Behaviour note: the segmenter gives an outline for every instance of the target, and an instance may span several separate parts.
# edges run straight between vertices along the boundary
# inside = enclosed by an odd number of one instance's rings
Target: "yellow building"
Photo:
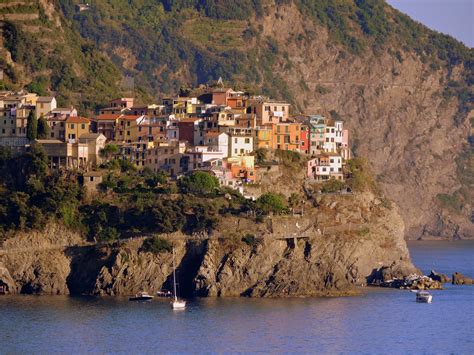
[[[117,124],[115,130],[115,140],[122,142],[134,142],[138,141],[139,129],[140,122],[144,120],[145,116],[143,115],[122,115],[117,119]]]
[[[65,120],[65,136],[67,141],[71,143],[77,142],[80,136],[90,132],[90,121],[88,118],[71,116]]]
[[[254,150],[261,148],[270,149],[274,148],[273,147],[273,130],[271,125],[268,125],[256,128],[255,133],[256,136],[254,141],[255,147],[254,145]]]

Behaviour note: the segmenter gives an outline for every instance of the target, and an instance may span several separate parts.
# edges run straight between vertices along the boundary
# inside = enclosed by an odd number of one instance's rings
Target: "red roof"
[[[138,119],[139,118],[144,116],[142,115],[123,115],[119,118],[121,119],[133,121]]]

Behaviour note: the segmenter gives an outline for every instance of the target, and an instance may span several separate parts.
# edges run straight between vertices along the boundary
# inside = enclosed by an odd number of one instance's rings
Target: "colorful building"
[[[276,123],[272,125],[273,133],[273,149],[289,150],[294,151],[300,151],[301,123],[285,122],[281,123]]]

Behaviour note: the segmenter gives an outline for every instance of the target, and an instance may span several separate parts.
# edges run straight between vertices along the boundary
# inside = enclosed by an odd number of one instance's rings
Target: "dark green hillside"
[[[121,73],[96,47],[90,40],[84,39],[70,27],[65,24],[62,16],[55,12],[47,14],[38,1],[32,0],[25,0],[23,5],[1,8],[0,15],[4,21],[0,21],[0,44],[0,67],[4,72],[4,80],[0,81],[1,89],[19,89],[25,86],[29,90],[45,95],[49,92],[56,92],[59,100],[59,105],[74,103],[85,109],[94,107],[100,102],[119,92],[118,84],[121,79]]]

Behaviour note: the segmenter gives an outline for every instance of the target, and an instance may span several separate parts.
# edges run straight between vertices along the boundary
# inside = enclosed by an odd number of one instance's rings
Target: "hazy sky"
[[[448,34],[461,41],[469,47],[474,47],[474,0],[385,0],[391,5],[416,20],[437,31]]]

